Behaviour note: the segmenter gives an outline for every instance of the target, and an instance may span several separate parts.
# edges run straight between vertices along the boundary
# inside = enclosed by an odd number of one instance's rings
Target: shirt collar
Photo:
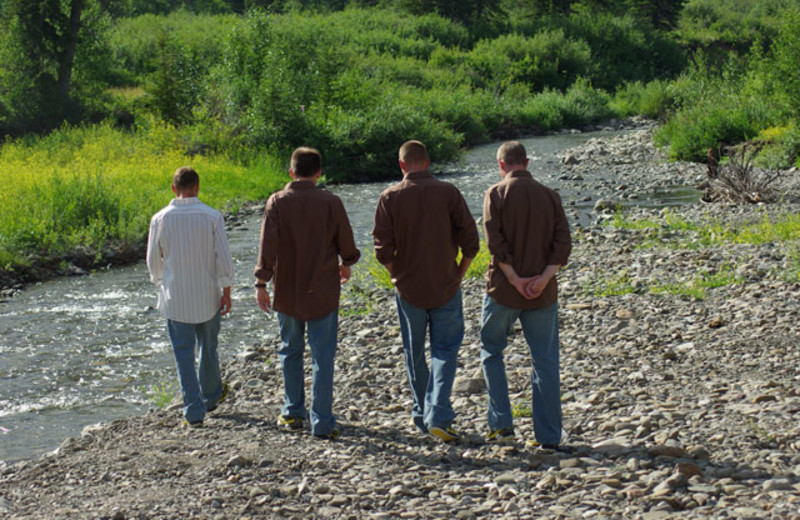
[[[417,180],[424,179],[433,178],[432,174],[428,171],[416,171],[414,172],[409,172],[405,175],[403,180]]]
[[[312,189],[317,187],[316,183],[312,180],[304,179],[297,180],[293,180],[289,182],[286,186],[287,189]]]
[[[198,197],[191,197],[187,198],[173,198],[170,204],[174,206],[182,206],[196,204],[200,202]]]
[[[532,177],[531,173],[525,170],[514,170],[514,171],[507,173],[506,177],[504,178],[532,178]]]

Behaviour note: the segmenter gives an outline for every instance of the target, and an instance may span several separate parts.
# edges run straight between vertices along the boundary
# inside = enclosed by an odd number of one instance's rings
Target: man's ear
[[[289,173],[290,177],[294,180],[296,180],[296,177],[294,171],[291,169],[289,169]]]
[[[179,194],[178,193],[178,192],[174,184],[172,184],[171,187],[172,190],[175,195]]]

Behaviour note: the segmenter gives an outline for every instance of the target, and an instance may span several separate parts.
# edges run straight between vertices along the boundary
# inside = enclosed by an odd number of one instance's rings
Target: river
[[[175,384],[174,363],[162,316],[154,309],[156,294],[143,263],[127,267],[96,271],[89,276],[58,279],[28,287],[0,305],[0,460],[13,461],[32,458],[56,448],[68,437],[78,435],[85,426],[145,412],[152,405],[148,395],[156,385]],[[256,305],[251,285],[261,218],[256,215],[235,226],[228,235],[238,277],[232,294],[234,302],[232,313],[223,319],[219,359],[224,363],[245,347],[277,335],[277,321],[264,315]],[[445,178],[460,188],[476,218],[480,216],[483,191],[499,179],[495,158],[497,143],[470,149],[459,164],[448,167]],[[362,254],[369,254],[373,211],[379,194],[390,182],[330,187],[344,201]],[[531,162],[529,169],[545,184],[559,188],[556,152],[578,145],[593,136],[609,134],[590,133],[541,137],[524,140]],[[589,216],[595,194],[560,192],[565,201],[584,201],[570,205],[570,218],[576,224]],[[676,187],[675,191],[640,198],[634,203],[650,205],[676,205],[686,201],[687,190]]]

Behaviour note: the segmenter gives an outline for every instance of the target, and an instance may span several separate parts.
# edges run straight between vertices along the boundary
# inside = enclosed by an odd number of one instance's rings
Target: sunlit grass
[[[707,289],[711,289],[731,285],[742,283],[742,279],[738,276],[727,266],[714,273],[704,273],[686,282],[681,282],[649,287],[650,292],[654,294],[668,294],[682,296],[686,296],[697,300],[701,300],[705,299]]]
[[[146,235],[150,217],[174,197],[170,189],[171,177],[176,168],[183,165],[192,165],[201,176],[200,199],[210,205],[224,211],[237,211],[242,202],[263,199],[286,182],[282,162],[268,156],[245,165],[221,156],[188,156],[183,152],[179,132],[163,124],[135,134],[115,129],[107,123],[90,127],[64,128],[44,137],[32,137],[6,141],[0,149],[0,202],[0,269],[9,270],[23,265],[26,255],[59,255],[78,247],[98,250],[112,243],[141,241]]]
[[[614,227],[644,232],[645,237],[640,243],[640,247],[647,248],[663,247],[682,248],[712,247],[733,244],[746,244],[757,245],[772,242],[791,242],[800,239],[800,214],[784,214],[776,216],[762,215],[761,219],[750,223],[736,224],[724,223],[712,218],[701,222],[693,222],[666,210],[663,219],[631,219],[619,211],[611,222]]]

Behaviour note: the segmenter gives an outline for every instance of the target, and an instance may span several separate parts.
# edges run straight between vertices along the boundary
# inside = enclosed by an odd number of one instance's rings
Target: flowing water
[[[29,287],[0,304],[0,460],[10,461],[31,458],[58,447],[67,437],[78,435],[85,426],[145,412],[150,406],[154,387],[176,386],[173,358],[163,319],[154,308],[156,294],[143,263],[132,266],[98,271],[89,276],[59,279]],[[277,320],[265,317],[256,305],[251,285],[259,235],[260,213],[230,229],[228,236],[236,266],[237,281],[233,293],[234,306],[231,314],[223,319],[219,357],[223,363],[245,347],[277,334]],[[483,192],[499,179],[495,159],[496,143],[471,149],[460,164],[448,169],[447,180],[459,186],[476,218],[480,216]],[[369,254],[373,214],[378,195],[390,182],[331,187],[345,203],[362,254]],[[597,133],[540,137],[524,141],[531,159],[530,168],[535,177],[551,187],[559,187],[556,152],[582,143]],[[675,205],[698,199],[693,189],[679,187],[638,199],[635,203],[658,206]],[[595,195],[561,190],[563,200],[584,200]],[[573,219],[587,218],[591,201],[572,206],[577,210]],[[263,410],[267,416],[275,410]]]

